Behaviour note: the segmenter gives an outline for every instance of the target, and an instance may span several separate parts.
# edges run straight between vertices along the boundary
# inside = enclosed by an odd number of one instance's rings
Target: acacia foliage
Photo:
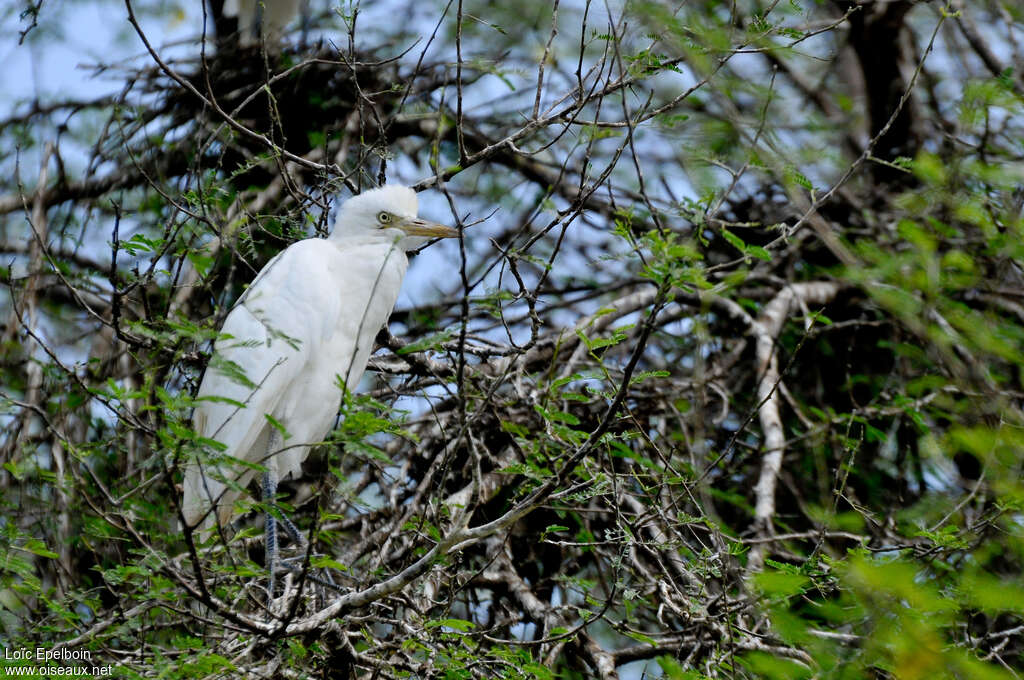
[[[1021,10],[1009,1],[792,3],[537,3],[509,8],[482,3],[417,3],[415,21],[385,21],[395,7],[343,4],[316,18],[310,42],[291,32],[281,48],[239,47],[214,2],[201,50],[170,59],[147,21],[162,10],[135,1],[118,8],[144,58],[101,65],[124,78],[115,95],[19,103],[0,124],[8,170],[0,181],[5,286],[2,375],[0,615],[6,645],[84,648],[128,677],[491,677],[635,677],[641,670],[677,678],[1014,678],[1024,667],[1021,503],[1024,264]],[[386,179],[426,189],[428,211],[465,229],[462,243],[434,246],[413,260],[409,283],[361,391],[347,396],[338,425],[283,496],[314,549],[295,556],[289,596],[267,609],[256,521],[205,544],[179,524],[181,465],[211,448],[190,430],[191,402],[220,320],[263,264],[291,240],[324,233],[337,199]],[[25,45],[48,45],[59,17],[44,3],[17,18]]]

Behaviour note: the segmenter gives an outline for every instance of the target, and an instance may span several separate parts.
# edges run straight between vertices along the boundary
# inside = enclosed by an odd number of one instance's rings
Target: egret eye
[[[387,225],[391,222],[392,216],[387,211],[381,211],[377,216],[378,222],[383,225]]]

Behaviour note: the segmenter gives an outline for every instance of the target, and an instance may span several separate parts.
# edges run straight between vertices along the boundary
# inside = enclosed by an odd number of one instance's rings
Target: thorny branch
[[[1009,244],[993,247],[978,234],[1013,234],[1021,197],[991,179],[1001,158],[1020,163],[1018,120],[979,109],[953,120],[931,54],[971,50],[964,70],[1004,85],[978,91],[1008,110],[1021,88],[1003,57],[1017,49],[1012,27],[997,48],[984,40],[975,4],[843,3],[784,17],[774,3],[754,16],[736,5],[727,21],[696,6],[615,9],[562,1],[513,25],[454,1],[430,18],[427,40],[387,25],[369,42],[365,8],[345,9],[323,43],[246,48],[221,35],[197,57],[170,58],[145,30],[149,5],[125,0],[126,16],[144,50],[145,64],[102,65],[127,82],[119,94],[58,104],[31,102],[0,122],[3,139],[59,117],[61,134],[19,147],[18,167],[0,186],[5,307],[0,486],[9,500],[13,576],[4,582],[4,619],[56,631],[55,648],[89,647],[134,669],[150,658],[194,658],[174,642],[186,634],[241,674],[271,678],[293,671],[292,649],[343,676],[433,677],[443,661],[478,678],[521,672],[529,663],[614,679],[625,663],[666,659],[709,677],[741,677],[744,661],[764,655],[822,673],[822,656],[776,631],[773,606],[832,608],[841,597],[837,566],[851,551],[904,555],[927,572],[958,573],[985,541],[1013,533],[997,495],[994,452],[930,463],[919,442],[956,410],[1005,434],[1021,426],[1014,331],[1024,318],[1019,257]],[[286,244],[329,231],[334,201],[385,179],[421,188],[424,210],[449,214],[465,238],[413,257],[407,296],[379,335],[368,388],[347,401],[333,433],[282,490],[310,545],[292,551],[285,595],[268,605],[259,577],[263,546],[243,519],[206,546],[180,527],[180,464],[212,447],[190,432],[191,401],[220,321],[263,265]],[[891,149],[942,154],[968,149],[983,161],[955,165],[986,189],[985,200],[954,207]],[[1019,666],[1024,627],[980,608],[959,638],[942,643],[1009,668]],[[817,619],[807,635],[853,652],[872,648],[870,623]],[[776,571],[812,583],[789,601],[762,590]],[[884,87],[870,80],[871,49],[900,64]],[[906,240],[910,222],[945,228],[949,241]],[[932,255],[911,290],[887,280]],[[908,532],[901,513],[925,512],[923,498],[942,510]],[[85,138],[66,133],[86,114],[104,121]],[[946,307],[938,289],[959,281]],[[1007,331],[984,337],[979,320]],[[81,155],[89,172],[69,169]]]

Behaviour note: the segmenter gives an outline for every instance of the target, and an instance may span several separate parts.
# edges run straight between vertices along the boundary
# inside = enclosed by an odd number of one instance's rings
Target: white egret
[[[300,12],[300,0],[225,0],[222,11],[226,17],[237,17],[240,45],[252,45],[258,42],[261,30],[268,45],[278,41],[282,36],[286,27]]]
[[[330,430],[343,397],[340,382],[352,390],[358,385],[374,345],[374,338],[391,313],[409,262],[405,253],[434,237],[458,237],[458,230],[417,218],[417,196],[409,187],[389,185],[355,196],[344,203],[328,239],[312,238],[296,242],[274,257],[260,272],[226,318],[198,392],[192,425],[199,436],[220,442],[225,447],[221,464],[191,461],[185,469],[183,509],[186,521],[208,539],[216,525],[226,526],[234,512],[234,504],[255,473],[254,465],[264,469],[263,500],[270,505],[274,499],[278,479],[299,471],[311,445],[323,440]],[[276,521],[267,513],[266,545],[271,597],[276,563]],[[289,523],[284,524],[297,542],[305,543]]]

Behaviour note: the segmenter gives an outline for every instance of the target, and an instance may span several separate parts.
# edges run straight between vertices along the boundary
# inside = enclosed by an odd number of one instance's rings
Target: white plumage
[[[273,480],[299,471],[311,445],[323,440],[330,430],[342,400],[339,377],[354,390],[365,369],[377,333],[393,310],[408,263],[405,251],[419,246],[429,237],[457,237],[458,231],[418,219],[416,193],[403,186],[387,186],[355,196],[343,205],[330,238],[298,241],[269,261],[227,317],[199,389],[193,424],[198,436],[218,441],[226,447],[223,455],[265,467]],[[183,511],[191,527],[201,523],[207,531],[217,522],[226,526],[241,491],[224,483],[230,478],[244,489],[256,471],[238,464],[205,465],[194,461],[185,470]],[[282,425],[286,432],[283,444],[269,418]],[[231,364],[244,372],[245,380],[239,379]]]
[[[242,45],[257,44],[261,29],[268,44],[279,40],[288,24],[299,14],[300,0],[225,0],[223,7],[223,15],[229,17],[237,17],[238,22],[239,40]]]

